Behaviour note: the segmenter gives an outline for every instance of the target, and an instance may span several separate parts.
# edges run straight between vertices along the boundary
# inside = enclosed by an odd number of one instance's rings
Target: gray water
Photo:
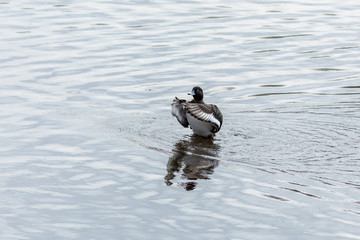
[[[21,239],[255,239],[360,239],[360,70],[360,4],[356,1],[216,1],[52,1],[4,1],[0,2],[0,152],[0,240]],[[212,141],[192,136],[191,130],[182,128],[169,112],[173,97],[188,98],[187,94],[195,84],[205,89],[205,102],[217,104],[224,116],[224,126]]]

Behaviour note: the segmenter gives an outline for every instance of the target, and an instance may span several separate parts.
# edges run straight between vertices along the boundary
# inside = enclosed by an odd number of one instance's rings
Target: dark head
[[[191,93],[189,93],[190,96],[191,94],[196,101],[201,101],[203,98],[203,91],[200,87],[196,86],[192,89]]]

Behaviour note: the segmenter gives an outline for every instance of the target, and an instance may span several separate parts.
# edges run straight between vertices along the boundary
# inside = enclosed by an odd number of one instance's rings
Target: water
[[[0,92],[0,152],[0,239],[342,239],[360,239],[360,151],[359,146],[360,130],[360,44],[359,3],[352,1],[181,1],[94,1],[85,3],[77,1],[4,1],[0,5]],[[205,92],[205,101],[217,104],[224,114],[224,125],[213,141],[192,136],[191,131],[180,126],[170,113],[170,104],[175,95],[184,99],[194,85],[201,85]]]

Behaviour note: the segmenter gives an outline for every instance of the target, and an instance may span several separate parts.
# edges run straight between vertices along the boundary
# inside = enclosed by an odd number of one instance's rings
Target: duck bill
[[[193,90],[189,93],[187,94],[190,95],[194,96],[195,95],[195,91]]]

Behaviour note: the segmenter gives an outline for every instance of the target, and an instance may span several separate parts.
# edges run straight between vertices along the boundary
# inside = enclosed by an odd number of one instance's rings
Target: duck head
[[[190,96],[191,94],[196,101],[201,101],[203,98],[203,91],[200,87],[196,86],[195,86],[189,94]]]

